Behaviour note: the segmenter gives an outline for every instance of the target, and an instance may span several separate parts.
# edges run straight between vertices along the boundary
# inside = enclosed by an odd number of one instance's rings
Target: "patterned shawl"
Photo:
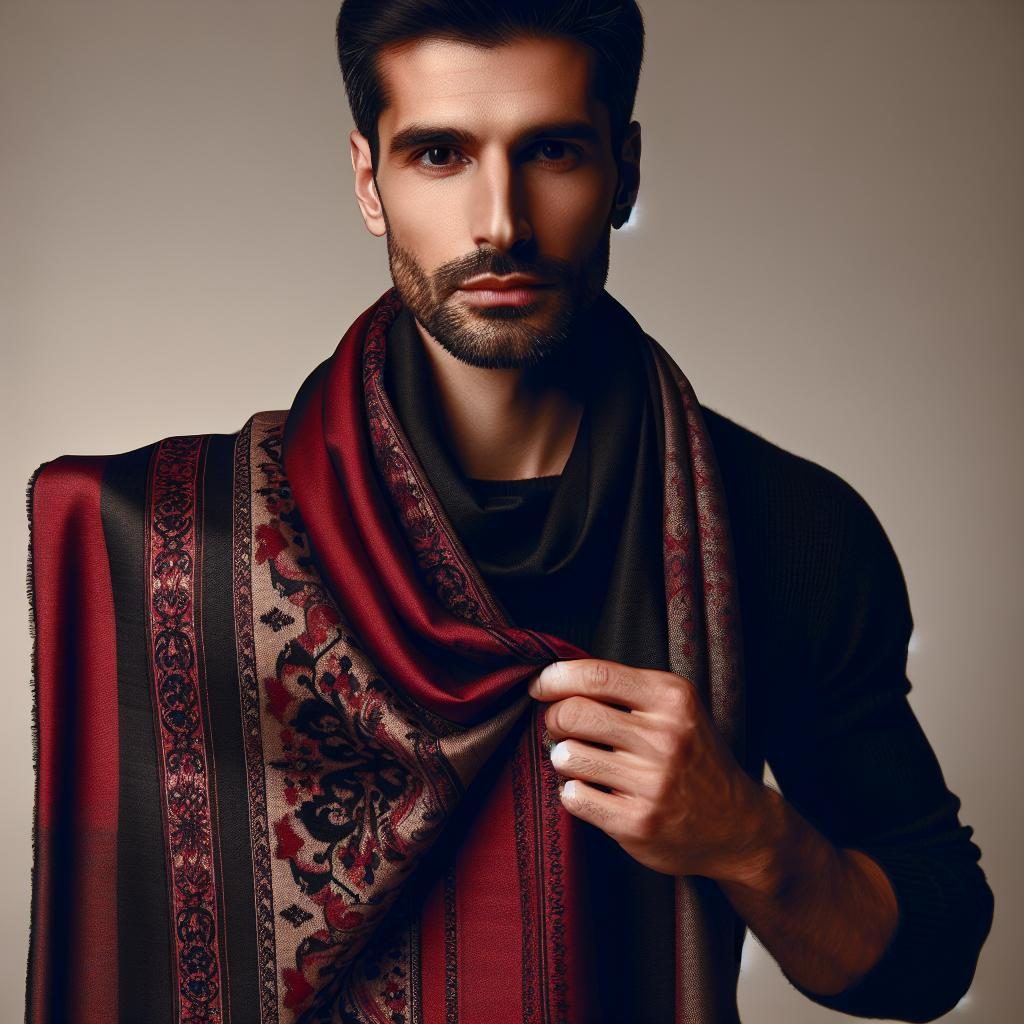
[[[120,456],[61,457],[39,468],[29,486],[36,792],[27,1022],[161,1022],[453,1024],[463,1022],[582,1024],[600,1018],[587,977],[589,934],[581,885],[584,824],[562,807],[541,705],[524,693],[527,680],[552,660],[591,656],[562,638],[512,625],[465,550],[402,429],[383,384],[388,331],[402,305],[391,289],[354,321],[333,355],[308,378],[289,412],[256,413],[237,434],[173,437]],[[668,666],[695,684],[738,760],[744,745],[741,642],[729,526],[714,453],[691,385],[665,350],[604,292],[605,320],[648,366],[649,399],[659,410],[663,503],[662,537]],[[736,1023],[733,913],[716,884],[700,875],[674,879],[675,1023]]]

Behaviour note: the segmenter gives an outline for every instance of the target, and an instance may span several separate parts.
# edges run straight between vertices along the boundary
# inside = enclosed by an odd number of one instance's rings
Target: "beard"
[[[427,273],[413,255],[396,238],[385,213],[389,267],[396,291],[404,304],[424,328],[448,353],[466,364],[482,368],[562,367],[569,359],[575,343],[586,331],[585,324],[588,313],[602,291],[608,276],[611,221],[605,225],[600,242],[579,267],[555,258],[538,258],[532,241],[506,254],[482,248]],[[514,273],[532,274],[550,286],[540,291],[536,300],[525,306],[501,305],[481,307],[460,303],[454,295],[463,282],[480,274],[508,275]]]

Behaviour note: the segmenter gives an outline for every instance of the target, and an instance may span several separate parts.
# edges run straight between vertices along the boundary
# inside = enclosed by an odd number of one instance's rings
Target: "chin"
[[[538,310],[541,305],[538,301],[525,306],[499,305],[487,307],[470,307],[473,313],[486,320],[524,320],[533,316]],[[554,319],[549,316],[549,320]]]

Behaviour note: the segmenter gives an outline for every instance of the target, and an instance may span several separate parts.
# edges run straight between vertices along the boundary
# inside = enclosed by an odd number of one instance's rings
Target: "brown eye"
[[[546,141],[541,144],[542,155],[547,159],[557,160],[565,157],[565,144],[557,141]],[[554,149],[554,153],[550,152]]]
[[[431,147],[424,152],[424,155],[427,156],[427,163],[432,166],[444,166],[448,162],[442,157],[453,152],[449,147]],[[436,162],[432,159],[432,155],[441,154],[442,160]]]
[[[536,143],[531,147],[530,154],[543,164],[554,165],[561,170],[566,170],[576,166],[582,159],[582,152],[580,148],[560,140],[543,140]]]

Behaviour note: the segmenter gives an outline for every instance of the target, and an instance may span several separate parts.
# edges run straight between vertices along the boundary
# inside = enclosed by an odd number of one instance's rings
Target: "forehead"
[[[598,124],[602,105],[591,93],[592,69],[596,54],[583,44],[570,39],[529,37],[490,47],[462,41],[426,38],[382,49],[377,65],[388,103],[380,115],[379,132],[382,141],[404,125],[415,122],[456,123],[469,129],[512,133],[526,125],[548,121],[588,120]]]

